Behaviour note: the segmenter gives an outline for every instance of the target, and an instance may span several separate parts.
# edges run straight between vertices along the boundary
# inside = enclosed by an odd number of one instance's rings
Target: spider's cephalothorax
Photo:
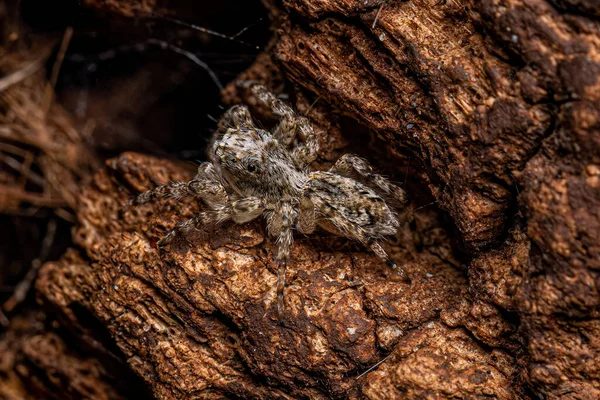
[[[172,182],[141,194],[134,200],[133,204],[142,204],[157,198],[175,198],[193,196],[200,198],[207,207],[191,219],[181,223],[160,241],[160,245],[167,243],[178,233],[185,234],[195,227],[216,224],[229,220],[242,224],[261,216],[265,218],[269,235],[276,239],[279,268],[277,291],[279,316],[283,311],[283,292],[285,281],[285,268],[289,260],[294,228],[305,234],[311,234],[317,226],[335,234],[357,240],[372,250],[393,269],[398,277],[407,281],[406,273],[391,260],[379,243],[385,236],[395,235],[399,227],[397,215],[392,207],[405,207],[407,203],[405,192],[382,176],[373,172],[372,168],[364,159],[348,154],[341,157],[329,171],[309,171],[308,166],[317,158],[318,144],[311,125],[307,118],[297,115],[290,106],[277,98],[263,86],[251,84],[252,91],[257,98],[267,104],[280,119],[278,126],[271,132],[256,127],[246,106],[238,105],[228,110],[221,119],[209,150],[209,161],[201,164],[195,177],[189,182]]]

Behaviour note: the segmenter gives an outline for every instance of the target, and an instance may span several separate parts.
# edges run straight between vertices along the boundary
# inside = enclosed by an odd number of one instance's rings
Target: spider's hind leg
[[[398,266],[389,256],[383,248],[379,242],[370,239],[367,243],[372,251],[381,259],[385,262],[385,263],[391,270],[391,276],[392,280],[397,280],[406,282],[410,282],[410,278],[408,276],[406,272],[403,268]]]
[[[364,183],[381,193],[387,198],[392,200],[394,205],[404,210],[402,219],[408,223],[413,233],[413,239],[415,246],[419,251],[422,247],[423,240],[418,231],[417,222],[414,215],[414,209],[413,205],[408,199],[405,191],[401,188],[393,183],[383,176],[375,173],[372,166],[364,159],[353,154],[346,154],[339,158],[330,171],[340,175],[350,177],[354,174],[358,174]]]
[[[362,178],[364,183],[384,194],[386,198],[390,198],[400,206],[407,207],[408,199],[404,190],[391,182],[385,177],[374,172],[373,167],[365,159],[353,154],[344,154],[334,165],[329,171],[348,177],[355,173]]]
[[[311,201],[306,203],[306,208],[309,213],[314,212],[309,206],[313,205],[320,216],[316,223],[326,230],[335,234],[356,240],[372,251],[391,268],[394,278],[408,282],[409,278],[403,268],[396,265],[383,248],[379,241],[387,236],[396,234],[399,224],[395,215],[378,196],[352,197],[356,190],[352,181],[335,174],[320,172],[313,172],[305,185],[304,195]],[[311,227],[312,221],[309,216],[307,226]],[[301,213],[305,209],[301,207]]]

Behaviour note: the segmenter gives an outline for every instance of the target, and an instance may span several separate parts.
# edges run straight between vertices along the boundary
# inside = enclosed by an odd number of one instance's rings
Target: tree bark
[[[99,354],[95,378],[108,398],[128,395],[127,385],[114,383],[113,363],[133,372],[140,387],[148,387],[157,398],[499,398],[600,399],[600,17],[600,7],[594,1],[560,0],[408,1],[264,0],[276,31],[271,43],[241,78],[261,80],[276,91],[286,84],[299,111],[308,114],[317,129],[322,150],[315,168],[325,167],[346,151],[359,151],[400,181],[409,170],[409,195],[416,206],[437,202],[416,212],[416,225],[405,224],[387,246],[395,261],[406,269],[413,282],[392,282],[377,257],[344,239],[321,235],[297,237],[287,278],[285,319],[279,325],[275,308],[276,266],[272,258],[273,245],[260,222],[200,230],[160,250],[155,243],[175,225],[201,209],[197,202],[169,200],[132,208],[123,206],[133,195],[170,180],[188,180],[194,173],[188,166],[129,152],[109,161],[79,197],[75,245],[60,261],[45,264],[36,283],[38,299],[85,350],[69,356],[69,345],[53,345],[63,357],[85,365],[88,354]],[[15,343],[15,361],[3,370],[16,372],[17,376],[0,382],[21,382],[27,375],[14,366],[33,362],[23,338],[5,335],[0,344]],[[90,1],[86,4],[127,15],[144,15],[158,7],[153,1],[131,11],[131,2]],[[233,82],[222,93],[226,103],[249,102],[255,113],[268,120],[270,115]],[[76,373],[47,386],[72,390],[58,399],[77,395]],[[38,344],[58,333],[46,327]],[[45,374],[50,367],[39,361],[38,366]]]

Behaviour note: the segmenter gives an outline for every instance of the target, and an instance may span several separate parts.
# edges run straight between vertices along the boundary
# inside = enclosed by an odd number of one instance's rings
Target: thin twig
[[[45,122],[50,108],[54,97],[54,92],[60,71],[64,58],[73,34],[73,27],[69,27],[65,30],[57,56],[52,69],[50,81],[46,88],[45,98],[43,110],[44,120]]]
[[[26,202],[39,207],[48,207],[52,208],[57,207],[63,207],[69,204],[62,198],[54,197],[45,197],[41,195],[31,193],[22,191],[20,188],[16,187],[9,186],[4,184],[0,184],[0,192],[8,198],[22,202]],[[2,204],[0,204],[1,209]]]
[[[372,25],[372,29],[374,29],[376,25],[381,12],[384,6],[387,1],[388,0],[382,0],[381,3],[381,4],[378,10],[373,23]]]
[[[31,152],[27,152],[24,158],[20,172],[20,175],[18,180],[18,184],[20,188],[24,191],[27,183],[29,181],[30,177],[31,168],[35,159],[33,154]]]
[[[0,93],[4,91],[10,87],[22,81],[32,75],[40,69],[43,65],[45,57],[42,57],[32,62],[23,68],[8,75],[0,78]]]
[[[28,151],[20,147],[12,145],[12,144],[0,142],[0,150],[4,151],[10,154],[16,155],[24,158],[27,155]]]
[[[10,321],[3,311],[0,308],[0,325],[4,326],[2,327],[7,327],[10,323]]]
[[[3,304],[2,309],[3,313],[11,313],[18,305],[24,301],[35,279],[42,264],[47,259],[51,247],[55,238],[57,223],[55,219],[50,219],[47,226],[46,234],[42,242],[42,246],[39,256],[33,261],[29,270],[22,281],[17,284],[11,297]]]
[[[391,353],[389,354],[381,360],[359,375],[358,375],[356,379],[358,379],[365,375],[376,368],[388,359],[393,353]]]
[[[410,210],[406,212],[402,215],[402,218],[406,217],[409,213],[412,213],[414,215],[415,212],[422,209],[432,205],[438,203],[438,200],[432,202],[419,207],[415,209]]]
[[[256,25],[262,21],[263,19],[263,17],[262,17],[257,20],[257,21],[253,23],[248,25],[242,29],[237,33],[231,36],[232,39],[234,39],[238,37],[250,28]]]
[[[222,84],[216,75],[208,65],[197,57],[196,55],[188,51],[176,46],[162,40],[156,39],[148,39],[147,43],[159,46],[164,49],[168,49],[178,54],[180,54],[186,57],[205,70],[213,81],[221,92],[224,88]]]
[[[172,23],[190,28],[204,33],[218,37],[236,42],[241,44],[247,46],[253,47],[258,50],[260,46],[253,45],[244,41],[240,40],[233,36],[229,36],[219,32],[190,23],[184,21],[169,17],[163,16],[158,17],[162,19]]]
[[[53,211],[56,216],[64,220],[73,224],[77,222],[75,215],[70,211],[66,208],[55,208]]]
[[[434,204],[438,203],[438,200],[432,202],[419,207],[413,210],[413,212],[415,212],[422,209]]]
[[[0,139],[9,140],[21,144],[25,144],[47,152],[49,147],[45,144],[33,139],[29,137],[23,132],[19,132],[15,133],[15,127],[0,126]],[[23,128],[18,130],[24,130]]]
[[[25,165],[14,158],[4,154],[0,153],[0,162],[12,169],[16,171],[22,172]],[[44,182],[44,178],[35,172],[29,171],[30,173],[26,176],[30,181],[40,186],[42,186]],[[6,144],[0,142],[0,149],[4,147]]]
[[[321,96],[319,96],[309,107],[305,114],[305,116],[308,116],[310,112],[312,109],[321,98]]]

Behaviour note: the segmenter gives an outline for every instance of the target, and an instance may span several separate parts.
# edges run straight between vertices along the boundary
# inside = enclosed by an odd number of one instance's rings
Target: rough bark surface
[[[71,252],[62,261],[45,265],[36,287],[45,302],[61,310],[66,319],[78,324],[77,308],[88,310],[110,332],[132,369],[147,382],[157,396],[164,398],[205,398],[235,396],[246,398],[328,397],[363,396],[378,398],[377,387],[415,382],[410,392],[423,395],[432,389],[467,397],[490,393],[502,398],[517,398],[511,382],[517,378],[512,356],[505,351],[488,349],[472,337],[463,326],[448,327],[441,323],[439,314],[456,306],[458,299],[466,297],[466,278],[452,263],[446,233],[438,228],[437,213],[433,210],[418,215],[420,231],[427,239],[422,250],[416,250],[411,229],[404,227],[390,252],[411,271],[412,284],[389,281],[384,267],[374,256],[352,247],[343,239],[321,237],[298,239],[293,252],[294,262],[287,275],[286,318],[279,326],[275,309],[276,266],[271,257],[273,246],[258,223],[247,226],[227,226],[217,231],[201,231],[178,241],[161,253],[155,242],[178,222],[198,210],[198,204],[167,202],[124,210],[123,206],[131,194],[151,187],[155,183],[191,177],[190,173],[165,161],[128,153],[109,162],[107,170],[97,175],[92,186],[83,193],[75,242],[85,251],[81,255]],[[389,354],[395,354],[383,364],[406,371],[399,382],[373,372],[362,374]],[[434,374],[444,374],[425,383],[420,378],[425,365]],[[456,361],[440,362],[440,355]],[[346,251],[332,251],[336,246]],[[479,378],[471,379],[475,370]]]
[[[600,379],[598,371],[598,289],[599,197],[598,171],[600,104],[600,69],[598,4],[594,2],[526,0],[447,1],[417,1],[384,3],[376,9],[351,7],[339,12],[340,2],[317,3],[302,0],[286,2],[290,9],[310,18],[325,18],[309,23],[283,23],[277,54],[289,76],[355,118],[402,151],[411,150],[424,162],[433,192],[443,208],[448,210],[470,249],[490,249],[474,253],[469,275],[469,290],[478,301],[460,322],[488,345],[516,348],[476,332],[491,329],[488,322],[473,317],[516,312],[521,321],[520,332],[526,341],[523,375],[532,391],[551,398],[599,398]],[[358,15],[361,25],[345,17]],[[495,325],[497,334],[508,328]]]
[[[73,342],[72,337],[55,321],[49,320],[44,313],[40,311],[19,316],[12,321],[10,329],[5,333],[0,341],[0,350],[2,354],[0,369],[0,396],[4,399],[80,399],[85,398],[102,400],[131,398],[134,393],[141,399],[148,392],[116,357],[95,344],[94,340],[89,340],[87,345],[82,342]],[[47,323],[53,324],[52,329]]]
[[[275,309],[276,266],[272,259],[273,244],[259,223],[198,231],[160,251],[155,243],[171,228],[200,209],[194,201],[164,201],[133,208],[123,206],[134,194],[170,180],[190,179],[194,172],[187,166],[130,152],[110,161],[81,194],[74,237],[77,248],[42,268],[36,287],[39,300],[81,344],[130,369],[157,398],[500,398],[597,399],[600,395],[600,8],[594,0],[414,0],[404,1],[300,0],[264,1],[277,32],[270,44],[241,78],[260,80],[278,92],[285,86],[297,108],[315,122],[322,150],[315,168],[324,168],[345,151],[361,152],[393,177],[402,177],[409,167],[408,191],[417,206],[434,198],[437,204],[418,211],[414,228],[405,224],[388,246],[394,260],[405,268],[413,280],[410,284],[387,280],[385,267],[372,255],[347,240],[320,235],[297,238],[287,279],[285,320],[278,325]],[[40,387],[71,388],[64,398],[90,395],[72,368],[94,362],[65,348],[63,339],[47,326],[24,336],[14,322],[0,343],[12,355],[0,364],[0,393],[22,393],[29,374],[17,365],[34,365],[50,378]],[[149,16],[161,2],[87,1],[90,6],[128,16]],[[127,395],[119,385],[112,387],[111,363],[101,356],[90,382],[116,398]],[[266,112],[233,83],[222,93],[226,103],[247,102],[263,117]],[[38,354],[54,355],[58,363],[47,365]],[[66,378],[53,382],[51,370]]]

